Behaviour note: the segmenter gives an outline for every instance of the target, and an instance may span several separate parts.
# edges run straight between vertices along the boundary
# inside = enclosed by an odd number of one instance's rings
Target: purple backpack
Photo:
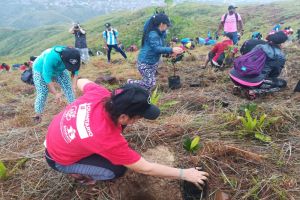
[[[241,76],[254,75],[259,75],[261,72],[265,64],[266,59],[266,55],[264,51],[263,50],[259,48],[246,54],[239,57],[234,61],[234,68]]]

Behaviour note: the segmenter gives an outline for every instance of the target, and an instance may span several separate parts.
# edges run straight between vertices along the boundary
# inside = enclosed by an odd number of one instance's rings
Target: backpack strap
[[[224,16],[224,20],[222,22],[224,25],[227,18],[228,14],[227,12]],[[238,13],[235,13],[236,22],[238,25]]]
[[[116,39],[117,39],[116,34],[116,32],[113,28],[112,30],[113,34],[115,38]],[[108,31],[106,29],[105,31],[106,41],[108,36]]]
[[[224,16],[224,20],[222,22],[223,26],[224,25],[228,15],[228,14],[227,12]]]
[[[116,34],[116,32],[113,28],[112,32],[113,30],[113,34],[115,38],[116,39],[117,39]]]
[[[238,25],[238,13],[235,13],[236,23],[237,27]]]

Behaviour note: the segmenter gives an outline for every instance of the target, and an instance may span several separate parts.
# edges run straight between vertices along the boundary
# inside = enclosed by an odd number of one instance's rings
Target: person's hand
[[[200,187],[205,184],[204,181],[206,181],[208,178],[209,174],[203,171],[200,171],[196,168],[191,168],[187,169],[183,169],[183,173],[182,176],[183,180],[185,180],[193,183]]]
[[[62,93],[56,93],[55,95],[55,99],[56,103],[61,103],[62,101]]]
[[[241,30],[240,33],[241,36],[243,36],[244,32],[244,30]]]
[[[180,47],[173,47],[172,50],[173,54],[171,55],[175,54],[175,55],[183,53],[183,49]]]

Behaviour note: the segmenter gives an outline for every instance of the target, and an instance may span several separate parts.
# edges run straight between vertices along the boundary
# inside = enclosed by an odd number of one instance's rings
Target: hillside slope
[[[210,174],[207,200],[216,200],[215,196],[218,191],[226,192],[233,200],[297,200],[300,196],[300,93],[292,92],[300,77],[300,44],[296,42],[284,45],[283,50],[288,58],[281,77],[288,81],[288,88],[274,94],[263,95],[253,101],[234,95],[232,91],[233,84],[228,75],[229,69],[218,71],[210,67],[203,69],[204,60],[210,47],[198,46],[183,58],[182,62],[176,64],[176,74],[181,77],[182,88],[175,90],[168,89],[168,77],[174,73],[171,64],[164,57],[158,69],[157,83],[160,96],[157,104],[161,109],[161,116],[155,121],[142,120],[125,128],[124,135],[132,148],[143,155],[147,160],[184,168],[202,166]],[[53,94],[49,94],[46,108],[41,124],[33,123],[34,110],[35,88],[22,82],[20,78],[21,70],[12,71],[0,73],[0,159],[8,170],[4,181],[0,180],[0,199],[65,200],[63,199],[86,200],[92,199],[119,200],[183,200],[181,193],[182,181],[157,178],[135,173],[129,170],[124,177],[113,181],[98,182],[95,186],[82,186],[70,177],[50,169],[44,158],[44,142],[50,121],[66,106],[66,101],[58,105],[54,100]],[[135,65],[138,52],[128,52],[128,62],[124,60],[119,54],[113,55],[112,63],[108,65],[104,56],[93,56],[90,62],[80,69],[80,76],[97,82],[111,89],[125,83],[127,79],[139,79],[140,75]],[[0,35],[1,41],[12,47],[9,51],[19,59],[24,55],[35,54],[53,44],[73,44],[73,37],[67,33],[67,27],[48,27],[38,31],[34,30],[22,33],[6,30]],[[204,34],[209,28],[214,29],[219,15],[223,13],[224,8],[207,6],[196,4],[186,4],[168,10],[176,24],[171,31],[170,35],[193,37],[197,34]],[[139,40],[143,22],[151,13],[153,9],[147,9],[131,14],[122,13],[116,17],[112,15],[94,19],[85,25],[89,32],[89,46],[96,48],[99,44],[99,33],[104,22],[109,21],[115,24],[121,32],[121,39],[128,44]],[[299,2],[281,9],[278,5],[269,6],[243,7],[241,11],[245,18],[247,26],[245,39],[255,27],[263,31],[268,30],[274,22],[284,19],[280,16],[285,16],[285,21],[296,27],[300,25],[297,17]],[[182,147],[186,137],[201,136],[199,151],[194,153],[188,152]],[[241,117],[245,117],[244,108],[251,107],[251,117],[246,117],[249,122],[256,120],[260,125],[251,131],[241,121]],[[116,77],[117,84],[111,85],[99,81],[106,74]],[[254,137],[259,133],[271,137],[271,142],[267,143]],[[21,36],[26,33],[34,36],[34,40],[28,37],[24,40]],[[16,40],[6,40],[12,35]],[[81,96],[79,90],[76,96]],[[14,59],[13,56],[5,59]],[[266,14],[261,13],[264,9]]]
[[[23,31],[14,31],[0,30],[0,59],[5,61],[14,59],[13,60],[31,55],[37,55],[43,50],[56,44],[73,45],[73,36],[68,33],[69,26],[47,26],[47,27]],[[180,38],[185,37],[195,37],[200,35],[204,37],[208,30],[215,31],[218,25],[220,16],[226,11],[226,7],[220,6],[213,6],[196,3],[187,3],[177,5],[167,9],[167,12],[170,16],[174,25],[169,32],[169,37],[175,36]],[[153,12],[154,8],[149,8],[133,12],[117,12],[110,15],[101,16],[91,20],[84,24],[88,34],[88,46],[93,49],[99,49],[103,43],[100,35],[104,28],[103,26],[106,22],[110,22],[120,31],[120,39],[125,45],[136,44],[140,44],[142,29],[145,20],[149,18]],[[299,17],[300,19],[300,1],[293,0],[285,3],[277,3],[261,5],[242,6],[238,9],[245,21],[245,34],[244,39],[249,37],[252,31],[259,31],[265,33],[272,28],[274,24],[284,20],[287,26],[290,25],[296,29],[300,26]]]

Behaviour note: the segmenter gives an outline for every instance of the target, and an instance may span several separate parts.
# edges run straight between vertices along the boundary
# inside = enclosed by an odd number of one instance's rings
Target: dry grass
[[[266,113],[270,116],[280,116],[280,121],[271,128],[268,133],[272,136],[272,143],[266,144],[247,138],[238,138],[236,132],[239,123],[236,118],[240,105],[249,101],[232,95],[231,90],[232,85],[227,75],[227,71],[215,72],[211,69],[202,69],[207,47],[198,48],[192,52],[193,58],[186,57],[184,61],[178,64],[178,73],[182,79],[183,85],[181,89],[172,91],[167,88],[167,77],[173,73],[169,64],[163,62],[159,70],[158,82],[163,95],[160,101],[161,106],[170,101],[176,101],[177,103],[165,109],[159,119],[154,122],[143,120],[127,128],[124,134],[133,148],[142,153],[159,145],[166,146],[175,158],[174,165],[192,167],[202,163],[211,175],[210,182],[209,199],[213,199],[216,190],[220,189],[231,195],[233,199],[264,199],[268,200],[285,199],[296,199],[300,196],[298,182],[300,178],[300,130],[300,95],[292,93],[293,86],[299,78],[300,72],[300,64],[295,51],[299,50],[299,46],[291,46],[286,48],[289,58],[284,76],[288,79],[290,85],[287,90],[255,100],[261,111]],[[135,193],[139,194],[131,199],[137,199],[142,196],[146,199],[180,199],[178,181],[163,181],[157,178],[151,178],[131,172],[119,180],[112,182],[103,182],[92,188],[79,186],[67,177],[52,170],[48,167],[43,158],[43,143],[47,128],[53,116],[59,112],[66,104],[56,105],[50,95],[42,124],[34,125],[31,118],[34,114],[33,110],[34,96],[31,86],[24,85],[19,79],[20,73],[15,71],[8,74],[0,74],[1,80],[0,86],[1,90],[0,107],[1,120],[0,125],[0,159],[6,164],[9,169],[15,169],[8,179],[0,184],[0,199],[128,199],[123,194]],[[140,78],[132,59],[127,63],[118,55],[112,55],[116,64],[108,65],[105,58],[94,57],[88,65],[82,68],[80,76],[94,80],[101,75],[110,74],[118,78],[121,84],[126,82],[127,78]],[[187,136],[200,135],[203,148],[196,157],[188,154],[182,149],[182,139]],[[229,145],[264,157],[263,162],[256,162],[240,154],[234,154],[223,146]],[[189,84],[200,80],[205,83],[201,88],[190,88]],[[30,158],[27,162],[19,164],[21,158]],[[150,154],[160,157],[160,153],[155,151]],[[209,145],[218,146],[217,149],[208,148]],[[222,102],[228,102],[228,106],[224,107]],[[124,189],[128,193],[122,193],[120,188]],[[149,191],[155,192],[150,195]]]

